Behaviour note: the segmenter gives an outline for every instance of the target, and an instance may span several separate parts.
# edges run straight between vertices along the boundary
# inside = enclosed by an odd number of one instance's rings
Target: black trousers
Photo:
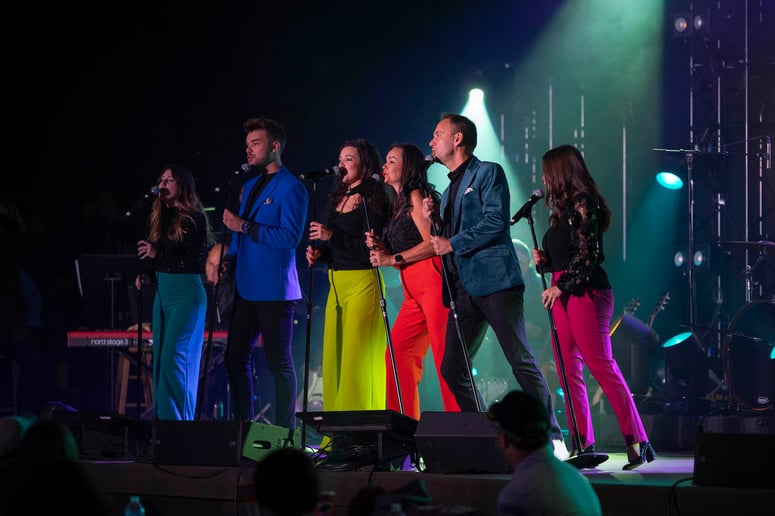
[[[234,415],[237,420],[253,420],[254,414],[251,350],[260,335],[269,369],[273,377],[275,388],[275,425],[291,429],[296,429],[295,406],[297,380],[291,348],[296,301],[248,301],[235,296],[226,352],[224,359],[227,372]]]
[[[487,324],[492,328],[515,377],[522,390],[536,395],[545,405],[550,415],[552,430],[552,439],[563,439],[562,432],[556,418],[547,381],[535,359],[527,341],[523,307],[524,287],[513,287],[480,297],[468,295],[459,280],[455,284],[455,307],[450,312],[447,325],[446,347],[441,369],[442,375],[455,396],[462,411],[476,411],[475,395],[479,397],[480,407],[485,408],[481,393],[472,389],[471,372],[467,367],[463,350],[458,334],[458,326],[455,321],[455,312],[471,363],[482,344]]]

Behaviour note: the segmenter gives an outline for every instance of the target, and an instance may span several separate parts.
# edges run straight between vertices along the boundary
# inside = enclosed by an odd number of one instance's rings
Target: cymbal
[[[743,248],[751,250],[758,250],[764,252],[770,250],[775,249],[775,242],[764,240],[755,242],[749,241],[725,241],[719,242],[720,245],[726,247],[732,247]]]

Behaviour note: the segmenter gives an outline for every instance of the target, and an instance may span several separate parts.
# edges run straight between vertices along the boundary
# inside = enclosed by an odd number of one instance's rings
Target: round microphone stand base
[[[565,461],[578,469],[583,469],[594,468],[610,458],[607,454],[595,452],[584,452],[570,458]]]

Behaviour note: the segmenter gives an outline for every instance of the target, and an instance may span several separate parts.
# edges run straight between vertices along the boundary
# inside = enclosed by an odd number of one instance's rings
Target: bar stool
[[[120,353],[117,361],[116,382],[117,399],[116,404],[116,411],[120,414],[126,414],[126,408],[140,408],[138,415],[153,408],[153,391],[151,365],[152,361],[152,349],[148,346],[143,346],[143,368],[137,368],[137,347],[129,347],[126,353]],[[138,379],[138,372],[141,379],[143,399],[132,402],[127,401],[129,389],[136,388]]]

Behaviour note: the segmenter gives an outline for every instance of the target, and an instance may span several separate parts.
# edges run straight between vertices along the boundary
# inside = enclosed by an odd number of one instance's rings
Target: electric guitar
[[[660,296],[648,319],[648,326],[651,330],[654,320],[656,316],[660,311],[664,310],[665,306],[670,298],[670,292],[666,292]]]
[[[639,306],[640,302],[638,297],[633,297],[624,309],[622,313],[611,326],[609,333],[609,336],[612,336],[618,327],[622,320],[626,315],[633,315]]]

